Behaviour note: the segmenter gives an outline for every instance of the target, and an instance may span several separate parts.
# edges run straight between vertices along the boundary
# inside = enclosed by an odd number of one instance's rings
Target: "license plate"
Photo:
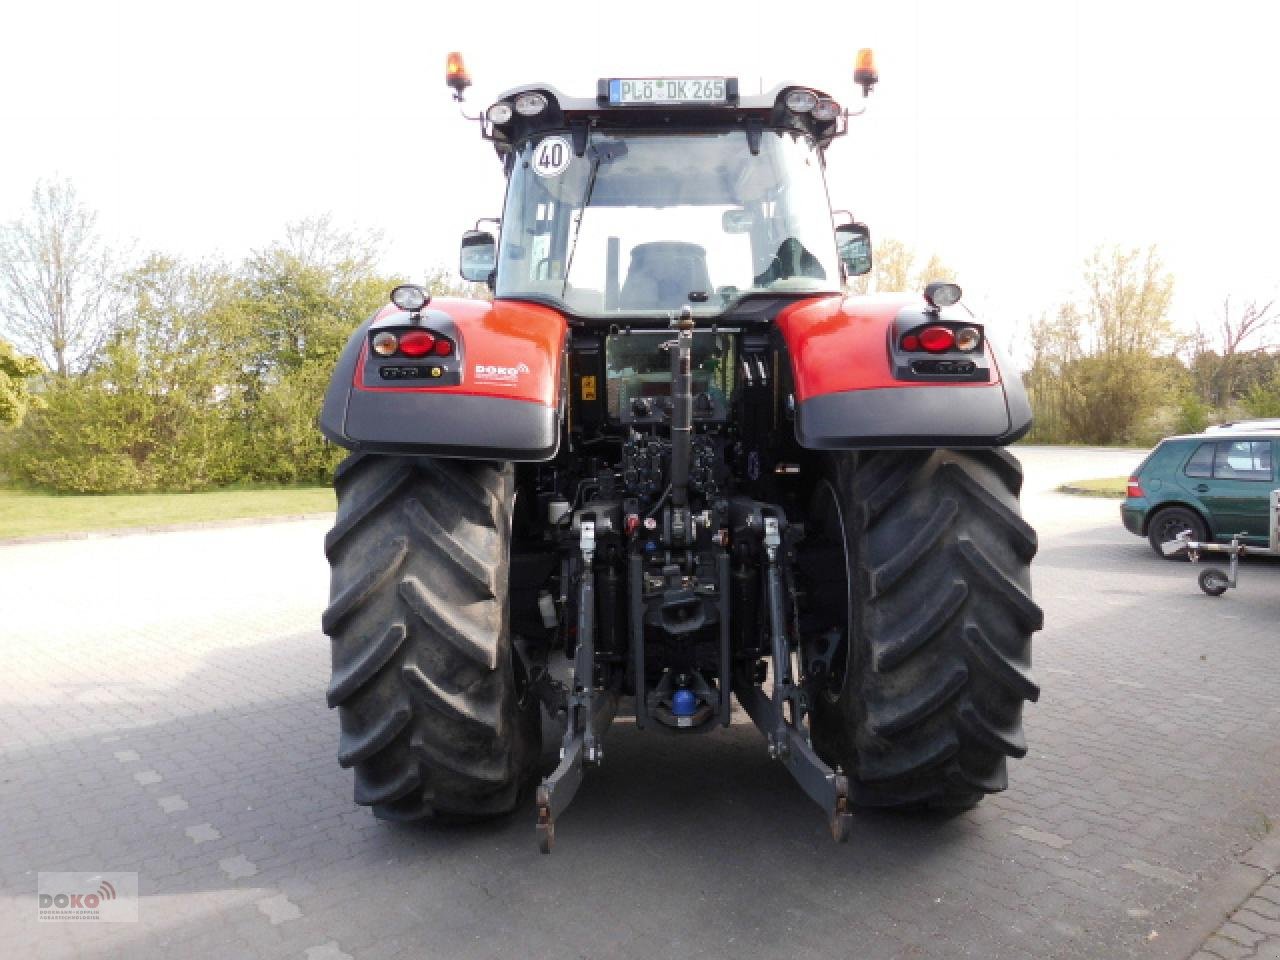
[[[727,78],[663,78],[613,79],[609,81],[609,104],[614,105],[653,104],[727,104]]]

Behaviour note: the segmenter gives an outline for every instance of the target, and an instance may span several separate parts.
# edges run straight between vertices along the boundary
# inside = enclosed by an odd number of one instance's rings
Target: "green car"
[[[1156,554],[1164,556],[1160,544],[1173,540],[1183,530],[1191,529],[1193,540],[1226,542],[1239,533],[1243,543],[1264,548],[1269,544],[1269,506],[1271,493],[1277,486],[1276,465],[1280,458],[1280,425],[1260,424],[1239,423],[1213,428],[1200,435],[1170,437],[1160,442],[1129,478],[1127,496],[1120,508],[1124,527],[1136,535],[1147,537]]]

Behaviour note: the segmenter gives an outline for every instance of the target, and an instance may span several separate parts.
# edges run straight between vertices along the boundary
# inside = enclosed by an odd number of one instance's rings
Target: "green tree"
[[[1179,405],[1175,428],[1178,433],[1187,434],[1201,433],[1209,425],[1212,408],[1194,393],[1186,393],[1182,398]]]
[[[932,254],[922,267],[917,268],[918,256],[914,250],[906,244],[894,238],[889,237],[873,242],[873,267],[871,273],[861,277],[853,278],[849,287],[857,293],[878,292],[912,292],[921,291],[927,283],[942,280],[956,280],[956,272],[946,265],[937,254]]]
[[[110,492],[159,489],[192,490],[227,483],[237,478],[238,424],[227,414],[239,361],[221,329],[211,320],[231,292],[232,276],[222,267],[192,266],[156,254],[121,279],[122,315],[89,369],[77,378],[57,378],[46,395],[45,407],[28,418],[16,438],[15,473],[34,484],[75,492]]]
[[[485,300],[492,300],[492,294],[486,284],[469,282],[458,278],[448,269],[442,266],[437,266],[426,271],[426,279],[423,285],[432,296],[451,297]]]
[[[261,482],[323,482],[343,453],[326,442],[315,425],[332,369],[351,332],[384,302],[395,281],[377,274],[376,239],[337,229],[326,217],[290,226],[285,242],[254,254],[243,268],[238,300],[230,309],[224,327],[237,330],[245,358],[240,387],[244,413],[245,445],[242,463],[244,477]]]
[[[1249,416],[1259,418],[1280,418],[1280,362],[1277,367],[1269,382],[1257,384],[1249,390],[1243,401],[1243,407]],[[1276,356],[1277,361],[1280,361],[1280,356]]]
[[[1136,439],[1139,429],[1155,411],[1170,382],[1170,365],[1166,362],[1175,341],[1168,313],[1174,285],[1153,247],[1145,251],[1115,248],[1097,251],[1086,263],[1084,282],[1089,295],[1083,304],[1064,303],[1052,318],[1042,317],[1034,332],[1035,352],[1027,379],[1037,417],[1044,415],[1052,424],[1053,435],[1038,427],[1037,438],[1101,444],[1111,444]]]
[[[33,401],[26,381],[42,372],[41,364],[33,357],[19,355],[8,342],[0,339],[0,427],[12,427],[20,423]]]
[[[87,361],[111,320],[114,292],[112,255],[104,249],[95,231],[96,213],[81,203],[70,181],[38,183],[33,191],[29,215],[0,229],[0,321],[17,347],[39,358],[59,376],[65,377]]]

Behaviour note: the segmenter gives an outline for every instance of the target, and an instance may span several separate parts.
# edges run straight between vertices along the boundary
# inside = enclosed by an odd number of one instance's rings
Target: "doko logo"
[[[477,381],[515,383],[521,375],[530,374],[530,368],[522,362],[514,366],[482,364],[474,364],[473,373]]]
[[[138,918],[138,875],[134,873],[42,873],[38,875],[38,920],[43,921],[63,921],[136,922]]]

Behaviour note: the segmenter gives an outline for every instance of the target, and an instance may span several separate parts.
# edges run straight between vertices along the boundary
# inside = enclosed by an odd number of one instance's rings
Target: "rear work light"
[[[788,93],[785,100],[786,108],[795,113],[807,113],[813,111],[819,102],[819,98],[814,92],[804,89],[796,89]]]
[[[542,94],[535,91],[522,93],[515,98],[514,105],[515,111],[521,115],[526,117],[538,115],[548,107],[548,99]]]
[[[835,101],[828,99],[820,99],[811,112],[814,119],[823,122],[834,120],[840,115],[841,109],[840,105]]]
[[[1127,482],[1127,496],[1130,498],[1145,498],[1145,493],[1136,477],[1130,477]]]

